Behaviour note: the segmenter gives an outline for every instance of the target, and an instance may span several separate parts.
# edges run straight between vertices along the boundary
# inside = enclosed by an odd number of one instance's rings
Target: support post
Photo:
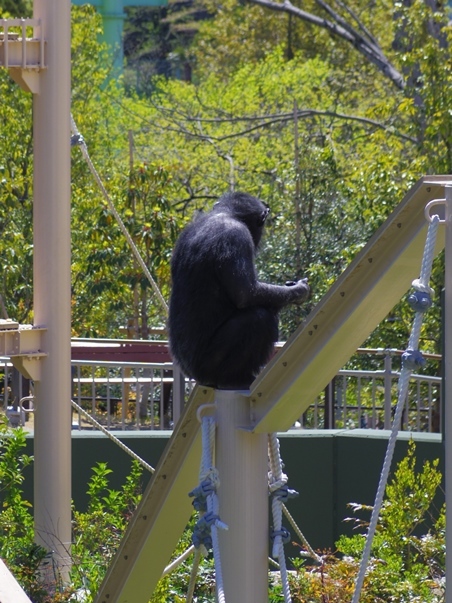
[[[107,42],[112,60],[113,72],[113,76],[121,74],[123,69],[123,27],[126,16],[123,7],[123,0],[103,0],[99,9],[102,15],[103,21],[103,35],[102,39]]]
[[[70,0],[34,0],[34,16],[42,21],[42,34],[46,40],[47,68],[40,73],[40,92],[33,97],[34,170],[34,324],[46,328],[42,341],[43,348],[47,355],[42,361],[41,379],[35,383],[36,405],[35,422],[34,507],[35,537],[37,542],[52,553],[48,574],[43,576],[48,585],[67,582],[70,565],[71,517],[71,409],[70,288],[71,263],[70,258],[70,67],[71,63],[70,44]]]
[[[446,511],[446,603],[452,603],[452,371],[450,364],[452,357],[452,186],[445,186],[446,208],[445,216],[446,220],[445,262],[445,282],[444,325],[444,382],[444,411],[445,423],[444,428],[445,450],[445,487]]]
[[[178,422],[182,414],[184,408],[185,400],[185,377],[177,363],[173,363],[173,387],[172,400],[173,420],[174,426]]]
[[[215,396],[217,411],[216,464],[219,472],[220,486],[218,490],[220,517],[229,527],[228,531],[219,530],[220,555],[223,573],[225,600],[243,603],[262,603],[268,600],[268,541],[269,537],[268,518],[268,451],[267,434],[256,434],[246,430],[250,427],[250,398],[242,392],[217,390]]]
[[[384,361],[384,430],[391,430],[392,410],[392,358],[390,350],[386,350]]]

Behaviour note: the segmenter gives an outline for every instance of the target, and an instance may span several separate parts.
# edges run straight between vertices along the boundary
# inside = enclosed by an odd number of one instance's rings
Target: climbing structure
[[[267,433],[287,430],[313,401],[366,338],[407,291],[419,274],[427,229],[424,208],[430,200],[444,197],[446,186],[452,186],[452,177],[433,177],[425,177],[415,185],[290,339],[246,392],[216,392],[218,404],[217,465],[222,486],[218,489],[221,518],[230,527],[224,538],[229,538],[235,507],[240,506],[240,516],[260,514],[262,506],[262,479],[248,483],[243,500],[230,495],[243,473],[252,474],[253,467],[260,466],[259,472],[266,472],[266,459],[262,465],[262,452],[256,453],[262,446],[259,436],[264,436],[264,452]],[[187,493],[196,485],[201,448],[200,430],[196,415],[199,406],[213,402],[216,393],[208,388],[196,387],[165,451],[115,558],[97,595],[96,603],[123,603],[132,600],[136,603],[147,603],[193,510]],[[248,560],[260,554],[262,548],[252,536],[248,538],[239,531],[237,538],[242,540],[236,548],[231,541],[225,548],[236,552],[229,557],[222,553],[226,601],[235,600],[228,592],[228,584],[245,584],[249,569]],[[266,578],[266,553],[258,568],[253,569],[253,580],[262,583]],[[444,232],[440,229],[433,255],[437,255],[444,246]],[[251,596],[239,598],[244,603],[257,603],[258,599]],[[233,404],[239,405],[235,421],[226,415],[234,412]],[[240,445],[242,461],[232,452]],[[261,534],[267,532],[266,520],[261,521]],[[228,577],[228,568],[232,563],[234,574]]]

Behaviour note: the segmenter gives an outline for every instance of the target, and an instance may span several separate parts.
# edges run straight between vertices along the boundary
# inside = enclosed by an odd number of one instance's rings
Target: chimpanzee
[[[223,195],[209,212],[199,214],[182,232],[176,244],[171,261],[172,287],[169,315],[169,337],[172,356],[186,375],[197,380],[201,384],[220,389],[247,389],[270,357],[278,337],[278,311],[287,303],[304,301],[310,293],[306,278],[283,286],[268,284],[258,281],[254,261],[269,209],[261,200],[244,192],[231,192]]]

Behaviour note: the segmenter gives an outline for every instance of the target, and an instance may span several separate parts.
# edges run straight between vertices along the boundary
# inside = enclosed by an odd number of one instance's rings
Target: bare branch
[[[335,0],[336,4],[338,4],[341,8],[347,12],[356,23],[361,31],[367,36],[372,43],[378,46],[378,41],[373,35],[365,26],[360,19],[353,10],[340,0]]]
[[[265,128],[278,123],[285,123],[293,120],[294,116],[293,112],[274,115],[255,117],[246,117],[226,119],[222,118],[218,120],[186,117],[185,121],[191,121],[212,123],[213,120],[219,123],[245,121],[260,121],[260,123],[234,133],[229,134],[216,137],[214,136],[189,131],[179,123],[173,120],[177,127],[161,127],[162,130],[177,132],[182,133],[189,137],[204,140],[212,144],[214,141],[219,142],[230,139],[244,136],[260,129]],[[387,131],[397,137],[412,143],[416,144],[418,140],[408,135],[397,131],[392,125],[388,125],[372,119],[358,116],[339,113],[332,111],[325,111],[310,109],[298,110],[298,119],[308,118],[317,116],[322,117],[330,117],[336,119],[347,121],[353,121]]]
[[[293,5],[289,0],[285,0],[281,3],[270,0],[246,0],[249,2],[275,11],[288,13],[304,21],[325,29],[334,36],[346,41],[354,47],[371,63],[381,72],[395,84],[398,89],[403,90],[405,86],[402,74],[396,69],[385,55],[381,48],[373,37],[364,36],[351,25],[347,22],[323,0],[315,0],[327,13],[333,20],[329,20],[307,12]]]

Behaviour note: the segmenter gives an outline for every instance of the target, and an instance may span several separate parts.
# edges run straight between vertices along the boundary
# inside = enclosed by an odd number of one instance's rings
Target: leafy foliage
[[[439,461],[425,462],[421,471],[416,473],[415,443],[411,440],[406,457],[399,464],[392,480],[386,489],[386,497],[381,512],[372,550],[370,563],[365,585],[365,595],[362,601],[412,601],[435,602],[442,599],[442,580],[444,573],[445,534],[444,530],[445,508],[439,514],[434,512],[434,499],[441,482],[441,475],[437,468]],[[359,560],[364,547],[364,537],[360,535],[350,537],[342,536],[337,544],[339,552],[344,555],[345,562],[349,564],[352,559]],[[354,511],[369,511],[367,506],[353,504]],[[358,520],[358,526],[367,526],[364,522]]]
[[[206,8],[212,18],[204,22],[190,51],[198,63],[192,83],[157,76],[140,97],[109,78],[105,49],[96,41],[102,22],[91,6],[73,7],[72,72],[73,114],[106,187],[166,298],[170,285],[168,261],[175,236],[193,212],[206,206],[227,189],[240,188],[263,197],[271,205],[272,217],[259,264],[262,279],[277,282],[308,275],[314,293],[311,304],[315,304],[413,183],[425,173],[451,172],[450,127],[450,35],[443,12],[420,1],[393,5],[384,0],[369,4],[356,0],[336,8],[344,17],[354,15],[375,38],[407,80],[404,91],[390,85],[376,68],[358,59],[353,48],[310,24],[245,3],[208,1]],[[122,326],[141,315],[143,333],[165,321],[138,269],[77,148],[73,150],[73,333],[77,335],[118,336]],[[0,261],[2,267],[0,289],[8,314],[22,322],[32,322],[32,164],[31,99],[0,72],[2,134],[0,140]],[[400,347],[406,338],[409,316],[400,305],[370,338],[367,345]],[[421,336],[435,352],[440,330],[439,310],[432,312]],[[282,316],[281,338],[285,338],[305,316],[298,308],[289,308]],[[151,53],[155,52],[148,34],[158,26],[155,20],[142,25],[138,48]],[[133,27],[140,27],[138,8],[130,11]],[[435,271],[435,289],[442,288],[441,265]],[[315,11],[315,3],[310,0],[303,9]]]
[[[0,523],[0,556],[10,568],[13,568],[15,574],[25,590],[33,597],[44,597],[45,591],[37,579],[38,569],[48,552],[34,543],[33,518],[31,511],[31,504],[23,498],[22,486],[24,478],[23,471],[32,461],[31,457],[22,452],[25,445],[25,433],[22,429],[18,429],[11,433],[8,427],[8,421],[4,415],[0,415],[0,498],[1,502]]]
[[[34,534],[32,506],[24,497],[22,487],[24,478],[23,471],[34,459],[22,453],[25,443],[25,432],[21,429],[9,430],[5,416],[0,414],[0,498],[2,506],[0,513],[0,556],[35,603],[56,603],[71,600],[71,596],[78,590],[88,596],[96,591],[115,552],[129,520],[141,497],[141,484],[142,468],[136,461],[132,461],[130,473],[120,491],[108,488],[108,475],[112,472],[105,463],[98,463],[93,469],[93,474],[88,484],[88,507],[84,512],[73,509],[73,542],[71,552],[73,563],[71,584],[50,594],[40,580],[41,565],[46,562],[47,551],[34,543]]]
[[[20,430],[9,431],[4,420],[0,426],[0,491],[3,505],[0,514],[0,554],[35,603],[46,603],[82,599],[88,603],[92,601],[123,535],[129,520],[140,499],[142,467],[134,460],[124,485],[118,490],[109,489],[110,468],[104,463],[96,463],[87,487],[89,499],[86,511],[73,510],[72,581],[66,588],[50,595],[39,581],[39,569],[47,552],[33,543],[33,523],[30,504],[24,500],[22,491],[23,469],[33,460],[23,453],[25,434]],[[417,470],[415,444],[410,441],[407,455],[399,464],[387,489],[361,598],[364,603],[404,603],[410,601],[426,603],[440,603],[444,594],[445,548],[445,509],[435,510],[435,496],[441,480],[437,461],[424,463],[421,470]],[[291,560],[294,570],[289,576],[293,602],[342,603],[351,599],[364,544],[364,535],[358,534],[351,537],[342,536],[338,541],[336,554],[324,553],[320,565],[309,565],[300,558]],[[182,603],[186,597],[193,559],[191,555],[171,574],[161,579],[149,603],[163,603],[169,600]],[[209,557],[203,561],[198,574],[195,595],[200,601],[215,601],[214,561]],[[174,553],[174,560],[189,547],[194,520],[193,516]],[[270,578],[269,600],[276,603],[283,601],[280,583],[276,578]],[[356,512],[368,514],[372,507],[353,503],[351,507]],[[348,521],[354,521],[359,529],[366,529],[367,522],[355,518]]]
[[[84,596],[94,595],[101,582],[110,562],[118,547],[129,520],[141,497],[141,484],[142,468],[137,461],[132,461],[131,471],[126,480],[121,490],[113,490],[108,487],[108,475],[113,472],[105,463],[99,462],[93,469],[93,474],[88,485],[89,502],[85,512],[73,510],[73,543],[71,552],[74,565],[72,572],[73,579],[72,587],[80,589],[84,592]]]
[[[0,11],[2,11],[6,14],[7,13],[12,17],[27,17],[31,16],[32,12],[32,0],[0,0]]]

